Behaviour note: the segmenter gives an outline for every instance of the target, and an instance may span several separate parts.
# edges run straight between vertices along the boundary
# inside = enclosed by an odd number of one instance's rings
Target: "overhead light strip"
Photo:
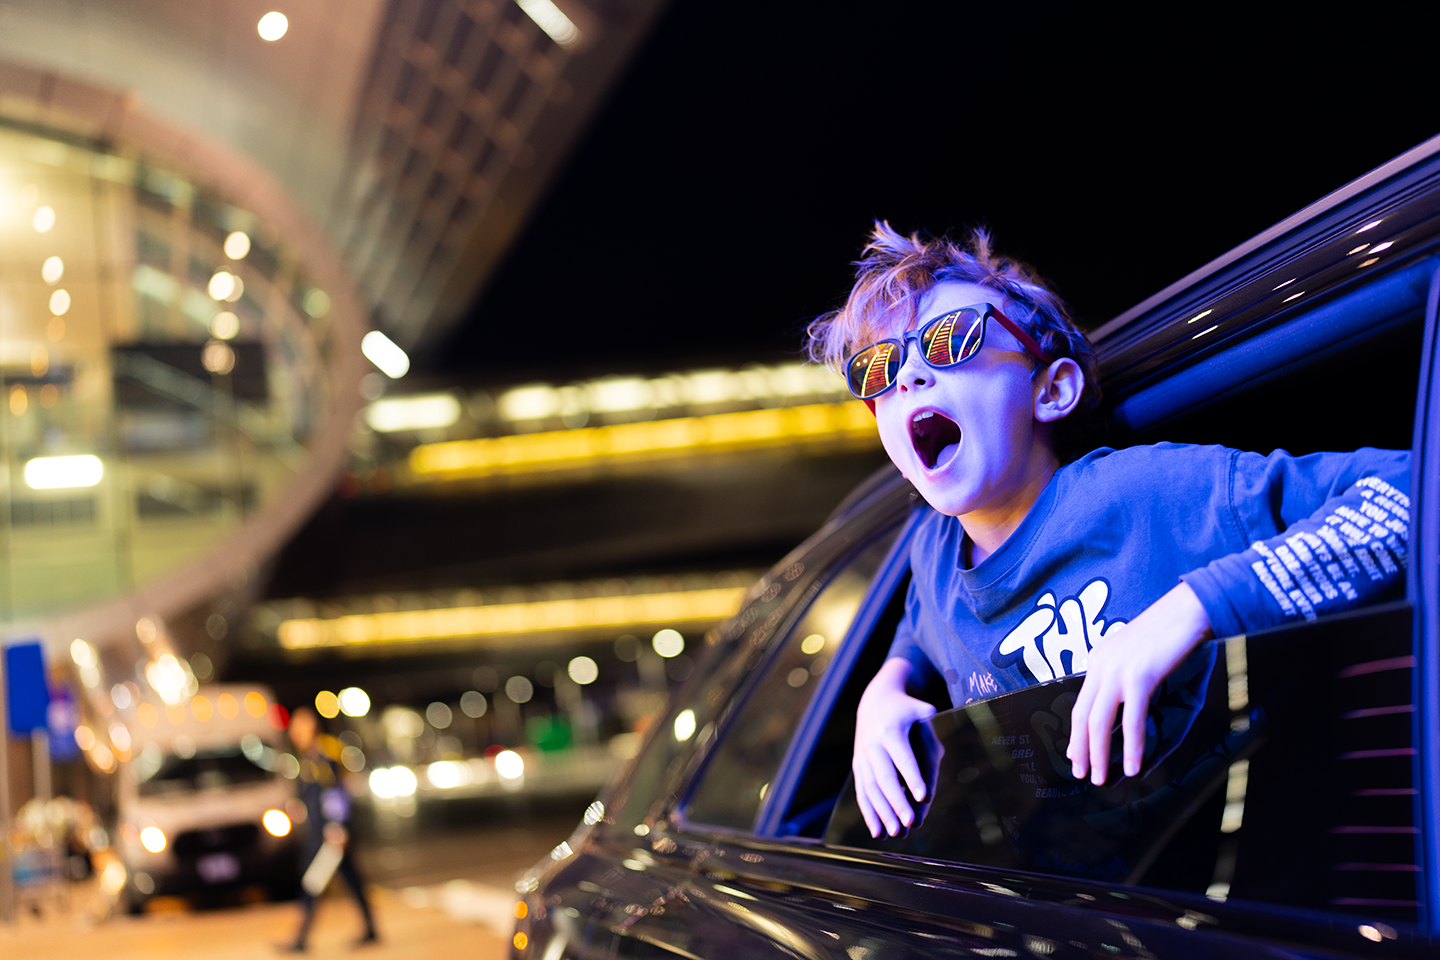
[[[847,401],[567,430],[421,445],[410,452],[409,466],[417,478],[442,479],[523,472],[607,462],[637,461],[698,453],[768,447],[809,440],[844,439],[877,439],[873,417],[861,402]]]
[[[313,618],[285,620],[277,627],[280,646],[293,650],[371,644],[434,641],[579,631],[600,628],[634,628],[660,624],[671,625],[721,620],[735,613],[746,590],[742,586],[649,594],[587,598],[410,611],[347,615],[331,619]]]

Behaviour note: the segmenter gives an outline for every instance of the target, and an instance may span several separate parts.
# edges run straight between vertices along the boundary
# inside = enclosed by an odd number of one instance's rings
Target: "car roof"
[[[1358,285],[1367,285],[1430,256],[1440,247],[1440,139],[1437,135],[1331,193],[1164,288],[1090,333],[1096,348],[1107,396],[1121,397],[1180,368],[1224,350],[1290,316],[1303,314],[1319,302]],[[1362,275],[1353,266],[1367,258],[1351,259],[1362,242],[1373,248],[1389,242],[1381,259]],[[1196,340],[1197,332],[1218,325],[1213,335]]]

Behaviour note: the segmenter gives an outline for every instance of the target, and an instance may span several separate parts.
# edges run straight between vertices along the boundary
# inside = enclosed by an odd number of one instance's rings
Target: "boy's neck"
[[[1037,458],[1026,472],[1024,480],[1010,498],[992,508],[974,511],[958,518],[966,534],[963,551],[962,562],[966,568],[974,568],[997,551],[1009,538],[1027,517],[1059,466],[1059,460],[1052,451],[1046,450],[1044,455]]]

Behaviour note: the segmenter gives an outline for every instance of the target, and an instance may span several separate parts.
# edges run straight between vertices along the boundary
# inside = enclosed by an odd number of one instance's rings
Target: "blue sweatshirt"
[[[969,570],[962,565],[964,532],[958,519],[930,511],[918,523],[910,554],[912,575],[906,609],[889,655],[908,659],[924,675],[939,672],[955,706],[1086,670],[1089,649],[1181,582],[1195,589],[1217,637],[1236,635],[1401,595],[1408,543],[1410,453],[1371,449],[1293,457],[1281,450],[1267,456],[1219,447],[1164,443],[1121,450],[1099,449],[1059,469],[1019,527],[996,552]]]

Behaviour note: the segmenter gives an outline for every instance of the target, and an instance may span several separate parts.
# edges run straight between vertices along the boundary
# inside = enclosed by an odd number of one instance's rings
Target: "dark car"
[[[1157,713],[1142,775],[1095,788],[1072,779],[1063,755],[1078,676],[942,712],[911,736],[933,787],[919,823],[900,837],[872,839],[862,823],[849,777],[857,700],[889,649],[909,580],[907,541],[926,505],[892,468],[880,472],[842,504],[828,523],[755,585],[739,613],[709,635],[702,665],[655,724],[640,755],[590,809],[575,834],[520,882],[515,957],[739,957],[1073,956],[1425,956],[1440,948],[1440,647],[1437,643],[1437,560],[1440,556],[1440,393],[1434,381],[1437,298],[1440,288],[1440,138],[1434,139],[1284,221],[1096,331],[1113,446],[1165,439],[1299,453],[1365,446],[1414,447],[1412,554],[1402,599],[1213,644],[1213,667],[1193,688],[1180,720]]]

